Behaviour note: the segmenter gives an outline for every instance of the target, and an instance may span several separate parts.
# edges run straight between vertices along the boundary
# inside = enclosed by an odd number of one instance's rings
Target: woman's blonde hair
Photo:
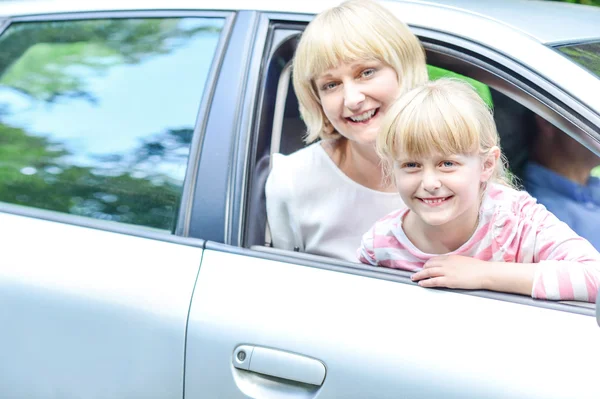
[[[478,154],[484,158],[493,147],[500,147],[499,138],[491,110],[472,87],[462,80],[446,78],[426,83],[406,93],[395,102],[385,114],[376,142],[376,149],[383,162],[384,174],[389,182],[393,173],[394,162],[400,158],[427,156],[433,154]],[[489,181],[515,187],[513,180],[507,172],[507,162],[502,154]]]
[[[347,62],[378,60],[389,65],[396,71],[401,91],[406,91],[426,81],[428,77],[426,68],[424,51],[419,41],[403,22],[399,20],[387,9],[374,0],[348,0],[321,13],[308,25],[301,38],[296,51],[293,63],[293,86],[299,102],[300,113],[307,127],[306,143],[311,143],[319,138],[326,139],[340,137],[324,114],[319,96],[314,83],[315,79],[329,69],[337,67],[340,63]]]

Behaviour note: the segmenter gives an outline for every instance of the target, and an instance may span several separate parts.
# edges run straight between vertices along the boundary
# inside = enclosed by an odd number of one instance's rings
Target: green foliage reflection
[[[172,180],[160,173],[136,176],[136,166],[148,161],[152,157],[159,156],[154,162],[158,163],[166,157],[179,157],[187,159],[187,151],[193,133],[189,129],[183,136],[181,131],[169,131],[156,135],[153,140],[143,143],[133,155],[133,162],[121,155],[109,168],[99,168],[76,166],[68,162],[69,153],[61,147],[60,143],[55,143],[46,138],[28,135],[24,130],[0,124],[0,201],[101,219],[171,230],[181,193],[181,182]],[[160,154],[147,149],[160,148]],[[175,141],[175,145],[164,144]]]
[[[600,41],[595,43],[591,43],[569,46],[558,47],[559,50],[577,63],[584,67],[597,76],[600,77]]]
[[[125,65],[136,66],[159,56],[166,57],[189,44],[191,40],[204,40],[208,56],[189,53],[190,67],[198,69],[198,62],[212,59],[223,21],[219,19],[199,18],[173,19],[130,19],[19,23],[12,25],[0,38],[0,201],[95,218],[170,230],[174,228],[183,185],[181,170],[185,172],[196,114],[191,114],[176,127],[157,126],[154,132],[150,131],[127,150],[110,153],[80,153],[56,131],[36,131],[26,122],[15,123],[16,109],[24,106],[34,110],[44,105],[47,110],[59,104],[71,104],[82,100],[93,105],[100,116],[106,113],[97,99],[98,78],[109,74],[113,68]],[[203,87],[206,76],[199,74],[197,80],[181,90],[192,90]],[[124,86],[123,95],[133,103],[145,93],[132,93]],[[106,132],[106,140],[119,140],[120,131]],[[75,140],[84,140],[89,127],[80,125],[81,135]],[[123,109],[121,119],[127,119],[127,110]],[[194,97],[199,101],[202,93],[198,92]],[[147,90],[153,90],[150,81]]]
[[[0,38],[0,84],[5,85],[41,100],[53,101],[62,96],[91,98],[86,86],[86,74],[101,74],[112,66],[126,64],[133,65],[160,54],[168,54],[199,33],[220,32],[220,26],[208,24],[187,26],[181,23],[181,19],[114,19],[107,20],[31,23],[21,23],[11,26]]]

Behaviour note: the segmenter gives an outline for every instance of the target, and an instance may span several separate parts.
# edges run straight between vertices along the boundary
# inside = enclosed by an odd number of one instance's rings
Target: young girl
[[[358,254],[360,262],[417,272],[411,278],[421,286],[490,290],[530,295],[535,298],[561,300],[595,301],[600,285],[600,255],[589,242],[579,236],[525,192],[514,189],[506,172],[499,147],[498,137],[491,112],[471,87],[458,81],[442,79],[419,87],[402,96],[388,111],[377,139],[377,150],[382,159],[387,176],[394,181],[405,206],[381,219],[364,235]]]

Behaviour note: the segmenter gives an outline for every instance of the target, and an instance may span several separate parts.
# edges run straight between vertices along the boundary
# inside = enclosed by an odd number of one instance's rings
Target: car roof
[[[429,3],[457,10],[504,24],[535,38],[544,44],[585,41],[600,38],[600,7],[596,7],[555,1],[539,0],[432,0],[430,1],[417,1],[421,3]]]
[[[418,25],[428,28],[436,28],[434,21],[462,13],[462,20],[489,20],[504,25],[529,36],[545,44],[554,43],[586,41],[600,37],[600,7],[596,7],[550,1],[528,0],[386,0],[390,6],[399,10],[399,17],[409,24],[416,24],[412,19],[412,14],[425,12],[429,14],[432,22],[428,24],[419,17]],[[326,8],[339,4],[340,0],[298,1],[260,0],[220,0],[216,6],[213,2],[193,0],[85,0],[7,0],[0,2],[0,17],[48,14],[53,13],[103,11],[136,10],[205,10],[217,8],[224,11],[239,10],[253,10],[292,13],[315,14]]]

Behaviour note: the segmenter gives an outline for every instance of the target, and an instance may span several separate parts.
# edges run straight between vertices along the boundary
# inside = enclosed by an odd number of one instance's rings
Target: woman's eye
[[[329,82],[325,84],[324,84],[321,89],[324,91],[328,91],[334,89],[336,86],[337,88],[337,83],[333,82]]]
[[[371,76],[375,73],[375,69],[371,68],[364,70],[361,74],[361,75],[363,78],[367,78]]]

